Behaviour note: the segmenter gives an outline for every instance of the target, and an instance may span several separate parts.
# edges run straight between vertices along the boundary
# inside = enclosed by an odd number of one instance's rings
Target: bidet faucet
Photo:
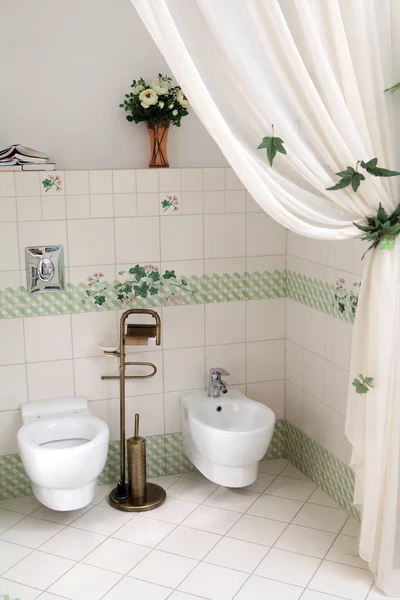
[[[226,382],[221,379],[222,376],[228,376],[231,374],[223,368],[216,368],[210,368],[208,391],[208,396],[212,398],[218,398],[221,392],[225,395],[228,391]]]

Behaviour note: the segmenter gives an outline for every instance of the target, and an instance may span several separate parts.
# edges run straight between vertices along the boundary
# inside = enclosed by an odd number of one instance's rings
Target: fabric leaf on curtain
[[[252,196],[267,213],[284,226],[301,235],[321,239],[339,240],[360,235],[353,222],[365,226],[367,217],[375,217],[380,203],[390,216],[400,202],[398,180],[367,176],[355,193],[351,187],[328,191],[338,181],[335,173],[377,156],[379,165],[393,170],[400,165],[396,155],[395,97],[383,92],[399,78],[400,36],[394,34],[400,20],[400,4],[384,0],[175,0],[131,0],[200,118]],[[400,335],[400,244],[398,240],[391,251],[375,249],[367,254],[353,335],[350,382],[361,376],[373,378],[373,386],[368,386],[368,393],[357,393],[357,386],[349,385],[346,433],[353,447],[352,466],[356,473],[355,503],[362,505],[363,518],[360,541],[360,555],[369,562],[381,589],[393,596],[400,595],[400,522],[397,518],[399,501]],[[276,136],[283,139],[287,155],[276,154],[272,169],[263,150],[257,150],[263,137],[271,135],[273,123]]]

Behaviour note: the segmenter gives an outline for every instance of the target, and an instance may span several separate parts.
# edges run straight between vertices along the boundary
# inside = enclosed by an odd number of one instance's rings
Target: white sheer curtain
[[[380,202],[390,214],[400,201],[398,180],[367,177],[356,194],[350,188],[333,192],[325,189],[338,180],[333,174],[362,160],[378,157],[380,165],[393,169],[400,166],[396,159],[394,110],[397,99],[384,94],[383,90],[400,79],[399,36],[394,34],[400,21],[400,2],[387,0],[132,0],[133,4],[191,102],[196,112],[254,198],[273,218],[292,231],[308,237],[337,240],[359,235],[352,221],[363,223],[366,216],[375,216]],[[350,385],[346,432],[353,446],[352,464],[357,476],[356,502],[363,505],[363,519],[359,553],[370,565],[382,590],[391,595],[400,595],[400,526],[397,522],[399,500],[400,380],[399,357],[400,322],[400,245],[398,241],[392,251],[376,250],[367,254],[354,332],[350,381],[359,374],[374,377],[375,387],[365,395],[357,395]],[[287,156],[278,155],[271,169],[264,153],[256,149],[262,137],[270,134],[273,123],[277,137],[284,138]]]

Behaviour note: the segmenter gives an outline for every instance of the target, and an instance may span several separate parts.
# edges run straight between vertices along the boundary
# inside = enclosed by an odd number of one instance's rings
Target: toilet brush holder
[[[118,487],[113,490],[110,495],[110,502],[112,506],[120,510],[141,512],[151,510],[157,508],[166,499],[166,491],[160,486],[152,483],[148,483],[146,479],[146,441],[144,437],[139,436],[139,414],[135,414],[135,429],[133,437],[128,438],[127,443],[128,485],[129,496],[125,498],[120,498]]]

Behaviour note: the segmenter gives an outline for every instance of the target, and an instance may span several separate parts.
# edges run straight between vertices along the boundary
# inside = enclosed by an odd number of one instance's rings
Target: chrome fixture
[[[63,250],[63,246],[47,246],[43,247],[30,247],[25,249],[25,256],[27,275],[27,289],[28,293],[52,293],[64,290],[64,271]]]
[[[220,397],[220,393],[226,394],[228,390],[226,382],[221,379],[222,376],[228,376],[231,374],[223,368],[211,368],[209,376],[208,396],[212,398],[216,398]]]

